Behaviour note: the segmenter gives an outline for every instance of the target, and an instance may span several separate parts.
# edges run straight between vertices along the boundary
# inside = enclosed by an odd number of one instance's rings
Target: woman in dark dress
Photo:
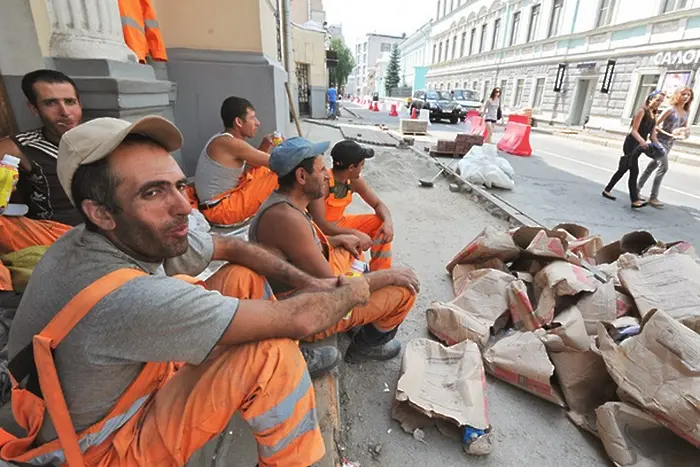
[[[623,155],[620,159],[618,169],[614,174],[602,193],[604,197],[613,200],[617,199],[611,192],[618,181],[629,171],[628,186],[632,209],[638,209],[648,204],[638,199],[637,182],[639,173],[638,158],[642,152],[655,159],[663,149],[657,140],[655,115],[659,107],[665,98],[665,94],[655,90],[647,98],[643,106],[635,113],[630,132],[625,139],[623,146]],[[651,140],[651,144],[646,141]]]

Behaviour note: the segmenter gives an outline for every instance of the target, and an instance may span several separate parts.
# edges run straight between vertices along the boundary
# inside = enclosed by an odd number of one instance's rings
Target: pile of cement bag
[[[512,190],[515,186],[514,180],[515,172],[511,165],[505,158],[498,156],[496,146],[491,144],[485,144],[482,146],[473,146],[470,150],[458,163],[458,172],[462,178],[475,185],[490,188],[494,187],[504,189]]]
[[[453,279],[455,298],[448,303],[434,302],[426,312],[429,331],[451,349],[466,342],[480,350],[485,372],[567,409],[572,422],[600,437],[610,458],[619,466],[646,465],[698,465],[700,441],[700,270],[693,247],[683,241],[665,245],[646,232],[634,232],[605,247],[601,239],[580,226],[568,224],[550,230],[526,226],[508,232],[488,228],[468,245],[446,266]],[[477,410],[477,421],[484,424],[483,415]],[[410,389],[396,395],[407,399]]]

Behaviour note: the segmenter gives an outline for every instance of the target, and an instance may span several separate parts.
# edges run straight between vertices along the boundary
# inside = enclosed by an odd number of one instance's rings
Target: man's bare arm
[[[235,138],[223,137],[219,137],[212,142],[208,147],[207,152],[212,159],[220,163],[228,166],[232,159],[238,160],[249,164],[256,167],[264,166],[269,168],[269,154],[253,147],[245,141]]]
[[[339,279],[344,284],[331,291],[303,293],[279,302],[256,300],[241,301],[238,309],[231,323],[219,341],[219,345],[233,345],[274,338],[287,338],[300,340],[329,328],[337,322],[354,307],[368,303],[370,294],[368,283],[363,277],[349,280]]]
[[[312,288],[324,288],[326,284],[299,269],[260,246],[235,238],[212,235],[214,242],[214,252],[212,260],[226,261],[246,267],[261,275],[287,284],[299,289]]]

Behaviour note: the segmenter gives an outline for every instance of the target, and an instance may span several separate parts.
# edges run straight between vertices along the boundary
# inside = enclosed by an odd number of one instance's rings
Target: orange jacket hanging
[[[158,61],[167,61],[167,53],[157,19],[155,10],[152,5],[150,0],[119,0],[119,4],[123,33],[126,44],[137,55],[139,62],[145,63],[148,55]]]

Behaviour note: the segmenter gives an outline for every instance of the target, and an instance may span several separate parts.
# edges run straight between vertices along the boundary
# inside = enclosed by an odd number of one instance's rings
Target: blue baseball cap
[[[292,137],[284,141],[272,150],[269,162],[270,169],[280,177],[283,177],[287,175],[304,160],[322,155],[330,146],[330,142],[326,142],[314,143],[302,137]]]

